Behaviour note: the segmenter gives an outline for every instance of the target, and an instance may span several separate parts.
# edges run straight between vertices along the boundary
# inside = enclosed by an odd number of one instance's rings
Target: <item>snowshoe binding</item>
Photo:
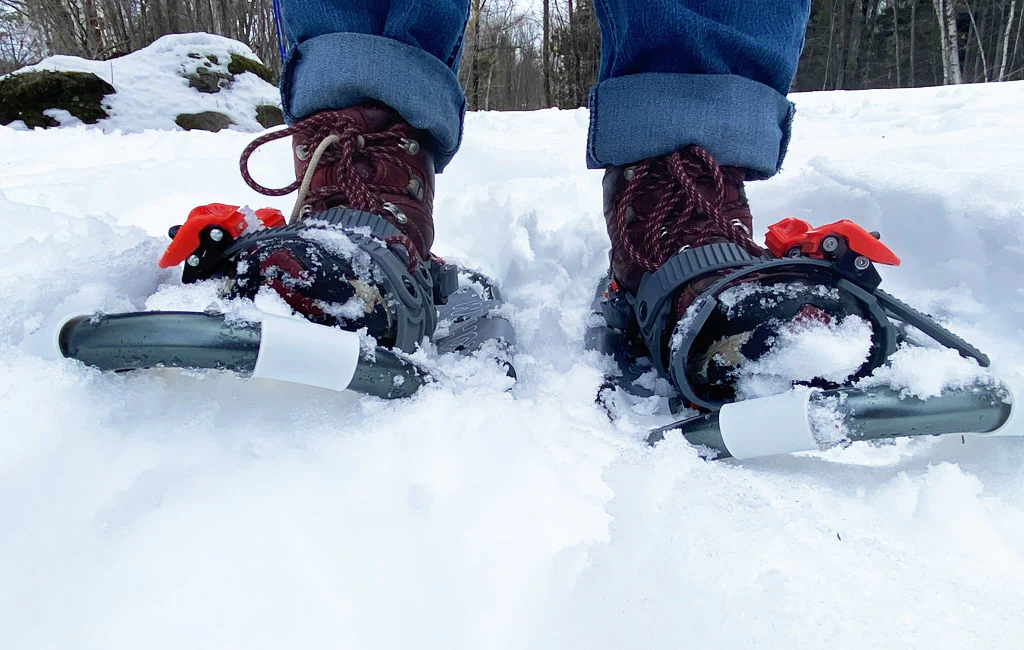
[[[873,390],[869,398],[847,401],[859,393],[847,387],[884,365],[912,328],[985,367],[990,363],[984,354],[931,319],[883,291],[876,264],[898,265],[900,260],[879,238],[846,219],[817,229],[798,219],[785,219],[769,228],[764,251],[749,238],[752,220],[743,190],[744,170],[718,167],[703,148],[689,147],[683,151],[628,167],[610,168],[605,175],[606,218],[612,243],[611,270],[600,284],[593,305],[594,317],[586,335],[586,347],[611,356],[617,371],[598,397],[613,415],[618,411],[616,396],[636,400],[667,399],[671,413],[690,413],[696,440],[723,455],[755,456],[818,448],[826,443],[808,447],[807,436],[787,446],[793,435],[769,432],[761,419],[773,414],[750,411],[766,400],[774,404],[793,396],[747,400],[739,381],[744,370],[770,364],[788,332],[815,323],[833,327],[845,322],[860,323],[865,351],[852,366],[835,371],[812,366],[795,382],[788,380],[782,391],[796,384],[800,407],[785,407],[797,415],[785,419],[787,429],[807,413],[807,405],[834,398],[863,410],[898,401],[900,396]],[[948,397],[946,408],[935,402],[918,410],[933,426],[920,431],[948,432],[968,421],[959,416],[988,408],[997,429],[1007,420],[1008,389],[999,382],[975,397]],[[752,436],[766,445],[743,450],[720,439],[717,413],[735,413],[745,409],[741,420],[763,432]],[[649,442],[658,442],[667,430],[687,428],[678,422],[650,433]],[[960,414],[950,420],[931,416],[951,409]],[[905,413],[893,403],[890,414]]]
[[[298,198],[289,221],[278,210],[264,209],[247,214],[234,205],[212,204],[194,209],[185,223],[170,230],[172,241],[159,264],[165,268],[184,263],[183,283],[222,278],[230,297],[252,299],[267,287],[307,320],[264,318],[261,326],[239,325],[198,314],[129,314],[71,321],[60,336],[63,353],[104,369],[115,370],[154,366],[223,367],[262,376],[341,389],[349,388],[389,398],[411,395],[429,376],[406,357],[428,338],[439,352],[477,353],[487,348],[515,377],[510,361],[514,335],[510,322],[495,314],[503,302],[494,282],[431,255],[434,171],[428,136],[405,123],[396,112],[381,104],[372,103],[350,109],[324,112],[254,140],[241,155],[242,174],[249,186],[265,195],[278,196],[298,190]],[[266,188],[252,179],[247,162],[259,146],[291,135],[297,181],[281,189]],[[191,327],[203,332],[192,344],[182,341]],[[111,336],[121,337],[119,345],[110,346]]]

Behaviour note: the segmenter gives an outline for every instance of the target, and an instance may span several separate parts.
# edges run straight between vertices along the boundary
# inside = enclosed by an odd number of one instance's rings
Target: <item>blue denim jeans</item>
[[[594,0],[602,31],[602,58],[599,84],[591,91],[591,120],[586,162],[591,168],[627,164],[697,143],[707,149],[721,164],[748,168],[750,178],[766,178],[779,170],[789,139],[793,108],[785,97],[796,71],[810,8],[810,0]],[[287,119],[292,122],[322,110],[342,108],[377,99],[395,108],[411,125],[432,133],[439,171],[451,160],[461,140],[466,102],[456,76],[469,9],[469,0],[281,0],[285,31],[291,47],[282,77],[282,95]]]

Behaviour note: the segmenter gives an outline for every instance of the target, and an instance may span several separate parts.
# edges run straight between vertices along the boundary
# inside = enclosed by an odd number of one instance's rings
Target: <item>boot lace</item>
[[[663,266],[668,259],[686,248],[704,245],[723,239],[737,244],[753,255],[760,256],[761,250],[753,241],[748,228],[738,219],[729,220],[723,214],[741,203],[742,198],[735,202],[726,202],[726,182],[721,169],[706,150],[696,145],[691,145],[680,151],[662,157],[649,159],[633,167],[634,174],[621,195],[614,217],[619,241],[632,261],[651,273]],[[641,215],[629,208],[641,193],[652,192],[661,198],[649,214]],[[710,200],[700,188],[699,181],[711,183]]]
[[[266,196],[284,196],[298,190],[298,195],[288,223],[295,223],[300,219],[306,206],[340,196],[345,207],[397,219],[399,213],[396,207],[380,198],[381,193],[400,194],[404,189],[368,182],[356,171],[355,162],[357,154],[366,159],[375,168],[382,164],[390,164],[402,169],[412,177],[417,176],[417,171],[400,156],[410,142],[401,123],[376,133],[364,133],[354,118],[333,113],[320,113],[286,128],[257,137],[243,150],[240,160],[241,175],[249,187]],[[318,143],[309,156],[303,176],[283,188],[269,188],[254,180],[249,169],[249,159],[262,145],[300,133],[308,137],[309,141]],[[331,177],[337,183],[311,189],[313,176],[321,165],[335,169]],[[410,268],[414,268],[418,257],[416,246],[405,234],[387,239],[387,243],[400,243],[407,249]]]

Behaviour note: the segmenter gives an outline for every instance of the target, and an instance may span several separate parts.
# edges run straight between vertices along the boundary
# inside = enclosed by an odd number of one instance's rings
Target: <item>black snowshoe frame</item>
[[[436,258],[410,265],[404,246],[390,246],[386,241],[402,233],[377,215],[338,207],[291,225],[260,230],[234,238],[214,224],[199,232],[199,246],[184,264],[182,281],[187,284],[232,274],[235,255],[264,242],[293,237],[308,229],[340,230],[373,260],[381,273],[381,284],[397,319],[394,349],[378,346],[371,352],[361,355],[347,389],[390,399],[408,397],[431,378],[429,373],[402,354],[411,353],[428,337],[440,354],[456,352],[470,356],[488,346],[512,378],[516,375],[510,361],[516,336],[512,324],[499,313],[504,302],[498,286],[483,275]],[[161,367],[222,369],[251,375],[257,364],[262,342],[260,323],[230,321],[218,314],[175,312],[142,312],[118,314],[102,314],[71,319],[60,329],[59,344],[62,354],[108,372]],[[443,335],[435,336],[439,324],[443,325]],[[178,228],[172,228],[168,235],[174,237]]]

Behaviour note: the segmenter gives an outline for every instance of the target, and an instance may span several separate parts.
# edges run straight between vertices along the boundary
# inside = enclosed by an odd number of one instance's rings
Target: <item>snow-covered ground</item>
[[[267,201],[248,190],[236,171],[246,134],[158,132],[112,134],[81,128],[26,132],[0,127],[0,602],[0,647],[16,649],[349,648],[1016,648],[1024,632],[1024,445],[1018,439],[943,438],[743,462],[706,462],[676,436],[650,450],[629,418],[612,425],[593,399],[601,380],[598,360],[581,348],[592,288],[606,265],[607,244],[600,208],[600,174],[584,169],[585,111],[470,115],[464,150],[438,182],[436,252],[472,263],[502,281],[520,334],[519,384],[509,395],[495,369],[451,362],[453,380],[399,404],[290,386],[250,383],[222,374],[155,373],[105,376],[72,362],[45,361],[26,352],[31,333],[53,325],[54,314],[76,308],[122,310],[185,304],[196,297],[155,264],[171,226],[197,204],[219,201],[290,209],[289,198]],[[885,272],[888,290],[931,312],[991,355],[998,373],[1024,371],[1024,149],[1024,83],[955,88],[799,95],[795,138],[783,174],[748,190],[761,228],[790,214],[818,223],[846,217],[879,231],[905,264]],[[283,145],[257,154],[253,173],[266,184],[288,181],[290,159]],[[906,363],[902,382],[920,386],[937,372],[935,360]]]

